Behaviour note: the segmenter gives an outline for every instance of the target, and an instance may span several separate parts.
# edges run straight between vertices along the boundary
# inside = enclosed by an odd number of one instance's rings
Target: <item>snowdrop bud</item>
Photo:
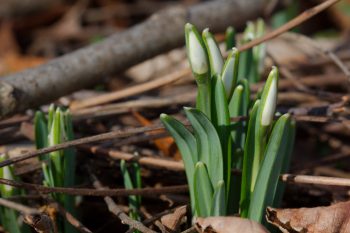
[[[231,95],[236,84],[238,71],[239,51],[235,48],[233,48],[231,52],[229,54],[224,66],[222,74],[222,78],[227,98],[230,99]]]
[[[263,93],[263,98],[265,95],[265,99],[263,107],[262,114],[261,122],[262,126],[269,126],[272,122],[275,113],[277,98],[278,78],[278,71],[276,67],[273,67],[272,70],[269,75],[268,79],[266,83],[267,86],[265,87],[264,92],[267,92],[267,94]]]
[[[191,24],[187,23],[185,27],[186,43],[187,50],[192,72],[198,75],[201,75],[206,73],[209,72],[208,59],[204,44],[203,43],[201,38],[195,27]]]
[[[211,70],[211,76],[215,75],[216,74],[221,74],[224,62],[223,63],[223,58],[219,48],[212,34],[210,33],[208,28],[203,31],[203,39],[207,49],[209,57],[209,61]]]
[[[247,24],[243,34],[243,39],[244,41],[253,40],[255,37],[255,26],[253,22],[249,21],[248,23],[247,21]]]

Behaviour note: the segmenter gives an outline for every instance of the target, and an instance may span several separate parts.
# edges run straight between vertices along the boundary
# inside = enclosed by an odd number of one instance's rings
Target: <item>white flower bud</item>
[[[262,126],[269,126],[272,122],[275,112],[277,100],[277,88],[278,82],[277,84],[278,78],[278,72],[276,67],[273,67],[272,71],[270,72],[269,77],[268,79],[272,79],[269,86],[267,91],[268,91],[262,112],[261,121]]]
[[[192,70],[195,74],[199,74],[199,75],[207,73],[209,69],[208,67],[208,63],[207,56],[205,49],[199,40],[200,40],[195,33],[193,25],[189,24],[186,24],[186,31],[188,54]]]
[[[208,28],[203,31],[203,38],[206,44],[209,56],[210,65],[211,69],[211,76],[215,75],[216,74],[221,74],[222,72],[223,64],[224,64],[222,55],[218,46],[214,38],[209,31],[209,29]]]

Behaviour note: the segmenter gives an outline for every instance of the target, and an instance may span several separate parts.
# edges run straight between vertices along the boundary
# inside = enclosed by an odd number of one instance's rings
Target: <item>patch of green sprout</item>
[[[181,122],[166,114],[161,114],[160,118],[165,127],[175,140],[183,159],[189,187],[192,215],[200,217],[229,215],[238,214],[242,217],[261,222],[266,206],[279,206],[283,192],[283,186],[279,184],[279,174],[287,171],[294,142],[295,124],[288,113],[276,118],[276,108],[279,76],[277,67],[272,67],[271,71],[262,90],[253,101],[251,97],[250,84],[258,82],[264,67],[265,45],[259,45],[241,53],[233,47],[236,43],[234,28],[227,28],[225,43],[229,53],[225,61],[213,35],[206,28],[201,35],[192,24],[185,25],[186,47],[190,65],[198,88],[196,108],[185,107],[184,111],[191,125],[191,130],[184,126]],[[259,20],[255,23],[249,22],[240,43],[246,43],[264,34],[265,26],[263,20]],[[242,176],[232,176],[232,169],[238,169],[242,171]],[[230,120],[242,116],[247,116],[246,120],[232,121]]]
[[[19,219],[19,214],[14,210],[6,207],[0,206],[0,223],[4,228],[6,232],[13,233],[25,233],[29,232],[29,228]],[[10,197],[21,195],[21,192],[17,189],[13,187],[8,185],[0,184],[0,197],[3,198],[12,198]],[[0,178],[4,179],[13,180],[19,180],[19,178],[15,176],[12,166],[6,166],[0,168]],[[8,156],[5,154],[0,154],[0,162],[8,159]]]
[[[39,149],[52,146],[69,141],[74,139],[72,120],[69,111],[64,111],[51,105],[46,116],[43,112],[37,111],[35,117],[35,141],[37,149]],[[72,187],[75,183],[75,170],[76,158],[75,149],[69,148],[64,150],[51,152],[51,153],[40,156],[39,158],[41,162],[44,179],[43,184],[49,187]],[[69,212],[74,214],[76,212],[75,207],[75,200],[74,196],[59,194],[52,194],[52,198],[64,207]],[[60,232],[70,233],[71,232],[77,232],[66,220],[62,224],[58,224]]]
[[[130,173],[129,171],[126,164],[125,160],[121,160],[120,165],[121,171],[124,181],[124,185],[126,189],[129,189],[142,188],[141,173],[140,167],[138,163],[132,162],[134,163],[131,163]],[[139,214],[139,210],[141,206],[141,196],[135,195],[131,195],[128,197],[129,207],[129,215],[133,220],[140,221],[141,219],[140,215]],[[139,233],[139,231],[135,229],[134,233]]]

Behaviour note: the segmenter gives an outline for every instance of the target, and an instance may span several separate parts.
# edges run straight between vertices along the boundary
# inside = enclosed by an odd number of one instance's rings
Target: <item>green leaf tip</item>
[[[225,62],[222,73],[222,78],[227,98],[230,99],[237,81],[238,72],[239,56],[239,52],[237,48],[232,48]]]

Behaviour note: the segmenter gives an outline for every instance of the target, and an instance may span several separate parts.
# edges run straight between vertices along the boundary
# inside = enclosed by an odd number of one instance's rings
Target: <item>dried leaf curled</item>
[[[36,232],[41,233],[51,233],[55,232],[55,229],[51,219],[47,214],[42,213],[40,214],[30,214],[24,215],[24,222],[34,228]]]
[[[187,206],[185,205],[183,206],[181,206],[175,209],[173,213],[168,214],[161,217],[161,222],[166,228],[169,232],[176,232],[178,231],[181,224],[182,223],[183,223],[187,213]]]
[[[195,225],[198,232],[203,233],[268,233],[268,231],[260,224],[254,221],[237,217],[210,217],[206,218],[197,218]]]
[[[267,221],[278,227],[282,232],[286,233],[290,232],[325,233],[350,233],[350,201],[347,202],[342,202],[326,207],[307,208],[291,209],[276,209],[268,207],[267,210]]]

